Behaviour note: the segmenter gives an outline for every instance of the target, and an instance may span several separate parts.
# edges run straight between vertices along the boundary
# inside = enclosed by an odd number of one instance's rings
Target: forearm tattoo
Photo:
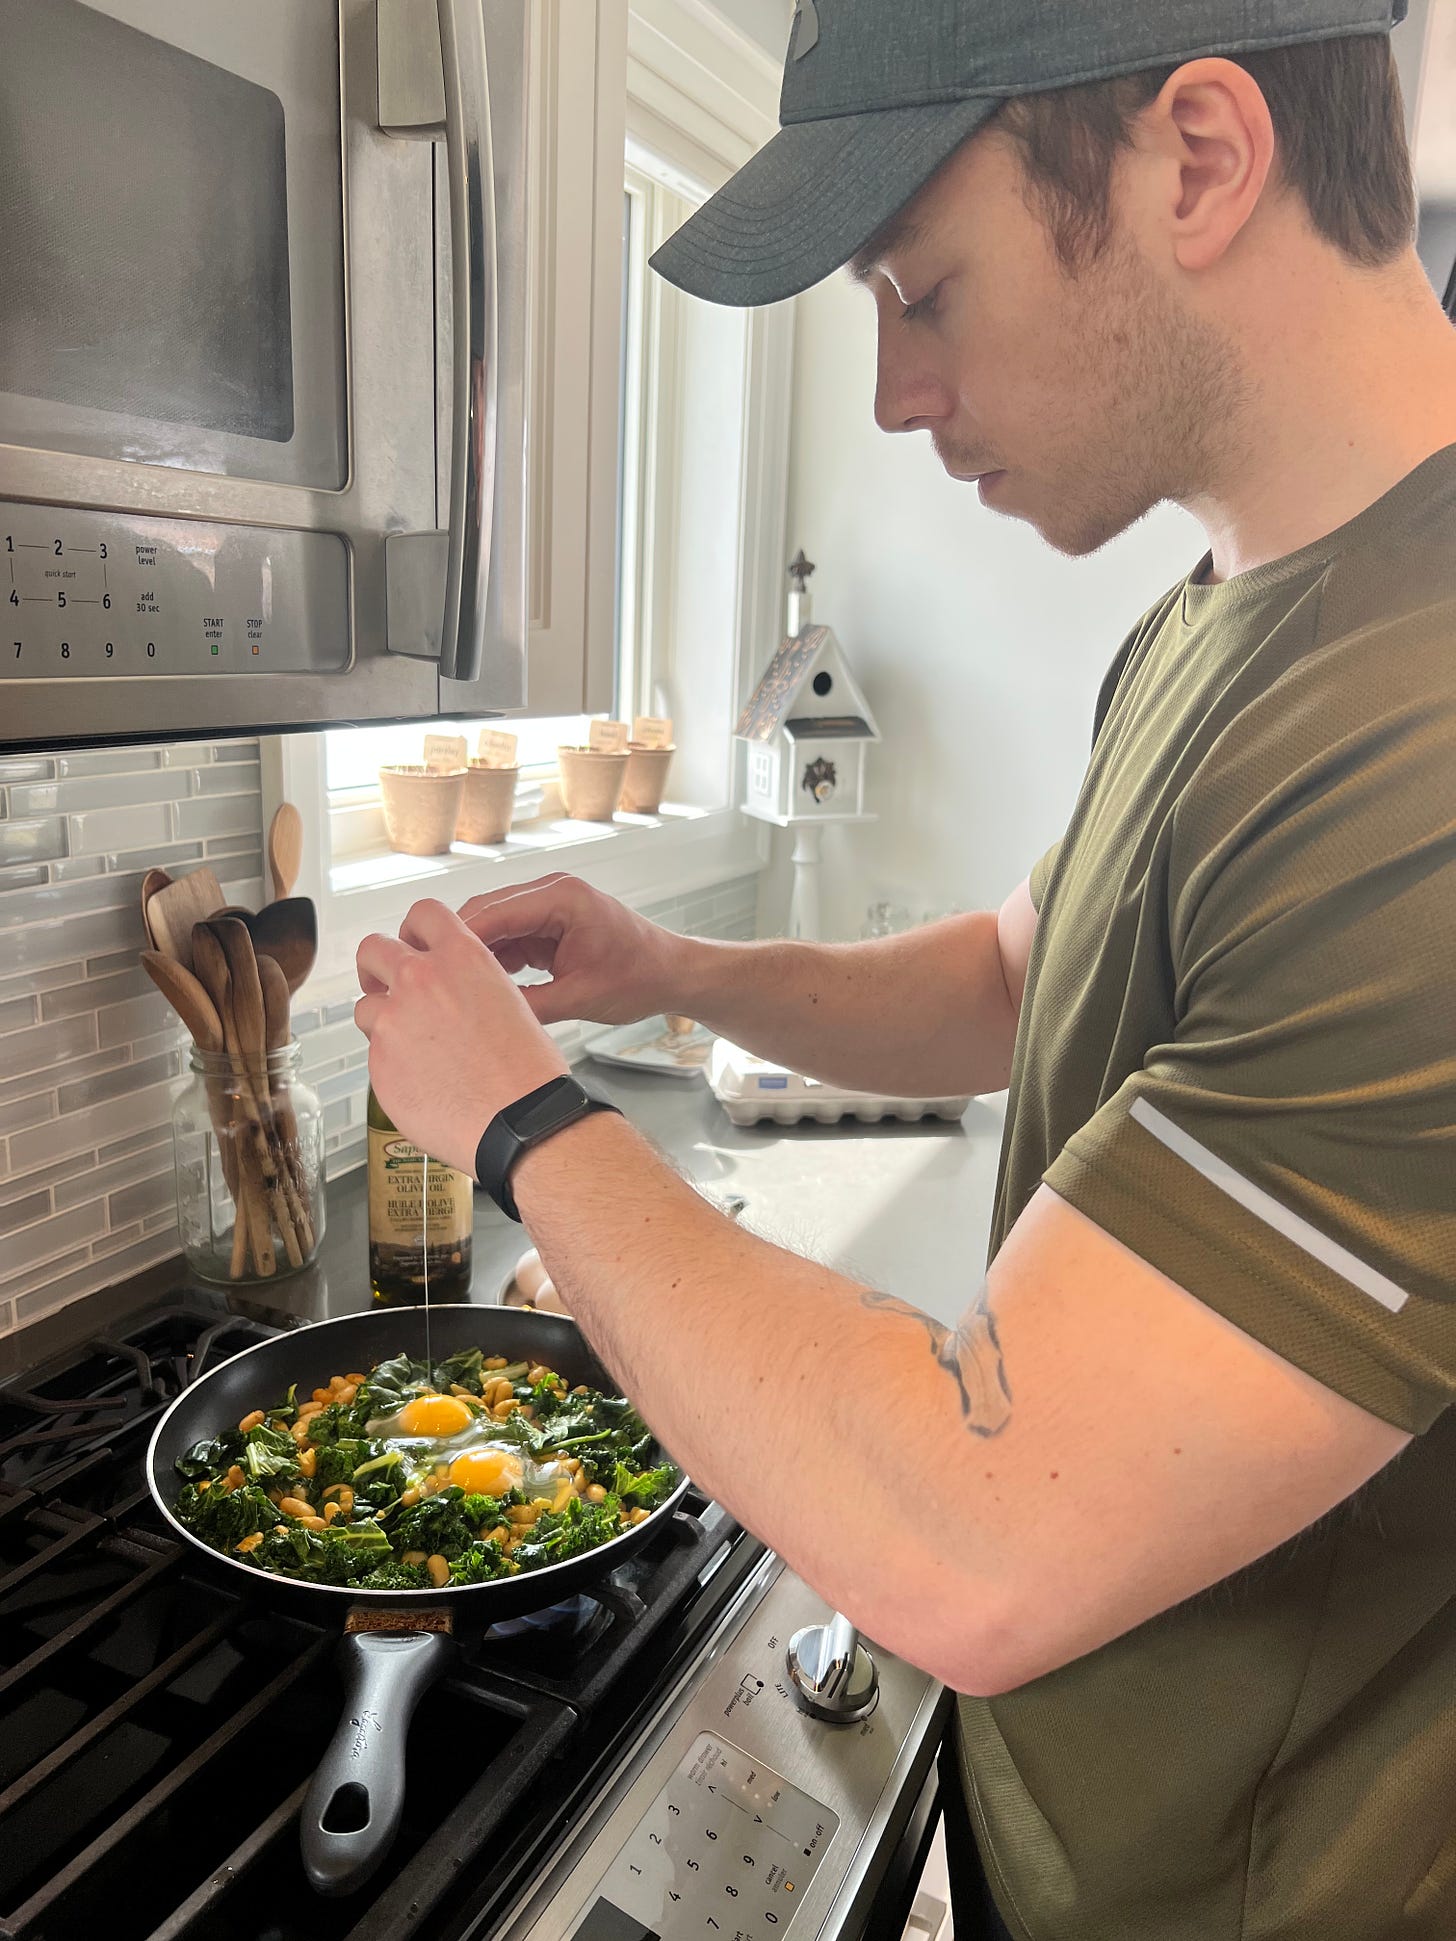
[[[952,1330],[903,1300],[872,1290],[861,1296],[865,1308],[890,1312],[917,1321],[926,1329],[937,1364],[956,1382],[963,1420],[969,1431],[986,1439],[999,1433],[1011,1416],[1011,1396],[990,1302],[989,1281],[985,1281],[960,1324]]]

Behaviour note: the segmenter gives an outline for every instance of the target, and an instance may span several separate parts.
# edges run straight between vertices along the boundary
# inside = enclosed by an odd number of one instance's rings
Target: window
[[[774,130],[778,69],[721,22],[680,0],[629,0],[627,134],[621,202],[623,270],[614,713],[672,717],[678,751],[662,816],[591,826],[564,820],[554,782],[557,745],[586,739],[587,716],[497,722],[518,735],[523,777],[511,837],[494,851],[455,849],[441,858],[400,857],[387,850],[376,778],[383,762],[420,760],[424,724],[339,730],[278,743],[276,793],[317,805],[331,844],[299,887],[319,897],[325,932],[337,931],[340,949],[322,954],[316,981],[345,974],[361,930],[396,923],[415,896],[434,893],[450,901],[553,868],[578,869],[628,901],[650,901],[763,866],[764,833],[734,811],[732,722],[780,634],[792,306],[750,313],[703,304],[668,287],[647,268],[651,252]],[[428,732],[464,733],[473,752],[480,722],[431,722]]]

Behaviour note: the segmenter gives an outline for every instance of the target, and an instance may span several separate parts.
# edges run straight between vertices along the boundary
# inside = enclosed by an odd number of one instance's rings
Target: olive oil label
[[[421,1247],[425,1236],[424,1153],[396,1132],[369,1128],[369,1221],[371,1242],[396,1247]],[[428,1231],[431,1249],[471,1235],[473,1220],[473,1188],[467,1174],[433,1161],[429,1168]]]

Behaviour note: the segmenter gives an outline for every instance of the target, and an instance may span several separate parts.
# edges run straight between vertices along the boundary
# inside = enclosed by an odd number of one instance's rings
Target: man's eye
[[[914,321],[933,314],[941,286],[937,284],[927,294],[902,309],[902,321]]]

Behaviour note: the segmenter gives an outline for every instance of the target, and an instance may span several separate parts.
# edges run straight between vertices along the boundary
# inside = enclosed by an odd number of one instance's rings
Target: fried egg
[[[414,1397],[394,1414],[369,1420],[364,1434],[388,1449],[398,1449],[413,1474],[425,1475],[441,1463],[448,1464],[450,1482],[469,1492],[501,1497],[518,1487],[528,1494],[553,1494],[562,1472],[557,1462],[536,1463],[513,1443],[500,1438],[497,1425],[488,1414],[471,1409],[463,1398],[427,1393]]]

